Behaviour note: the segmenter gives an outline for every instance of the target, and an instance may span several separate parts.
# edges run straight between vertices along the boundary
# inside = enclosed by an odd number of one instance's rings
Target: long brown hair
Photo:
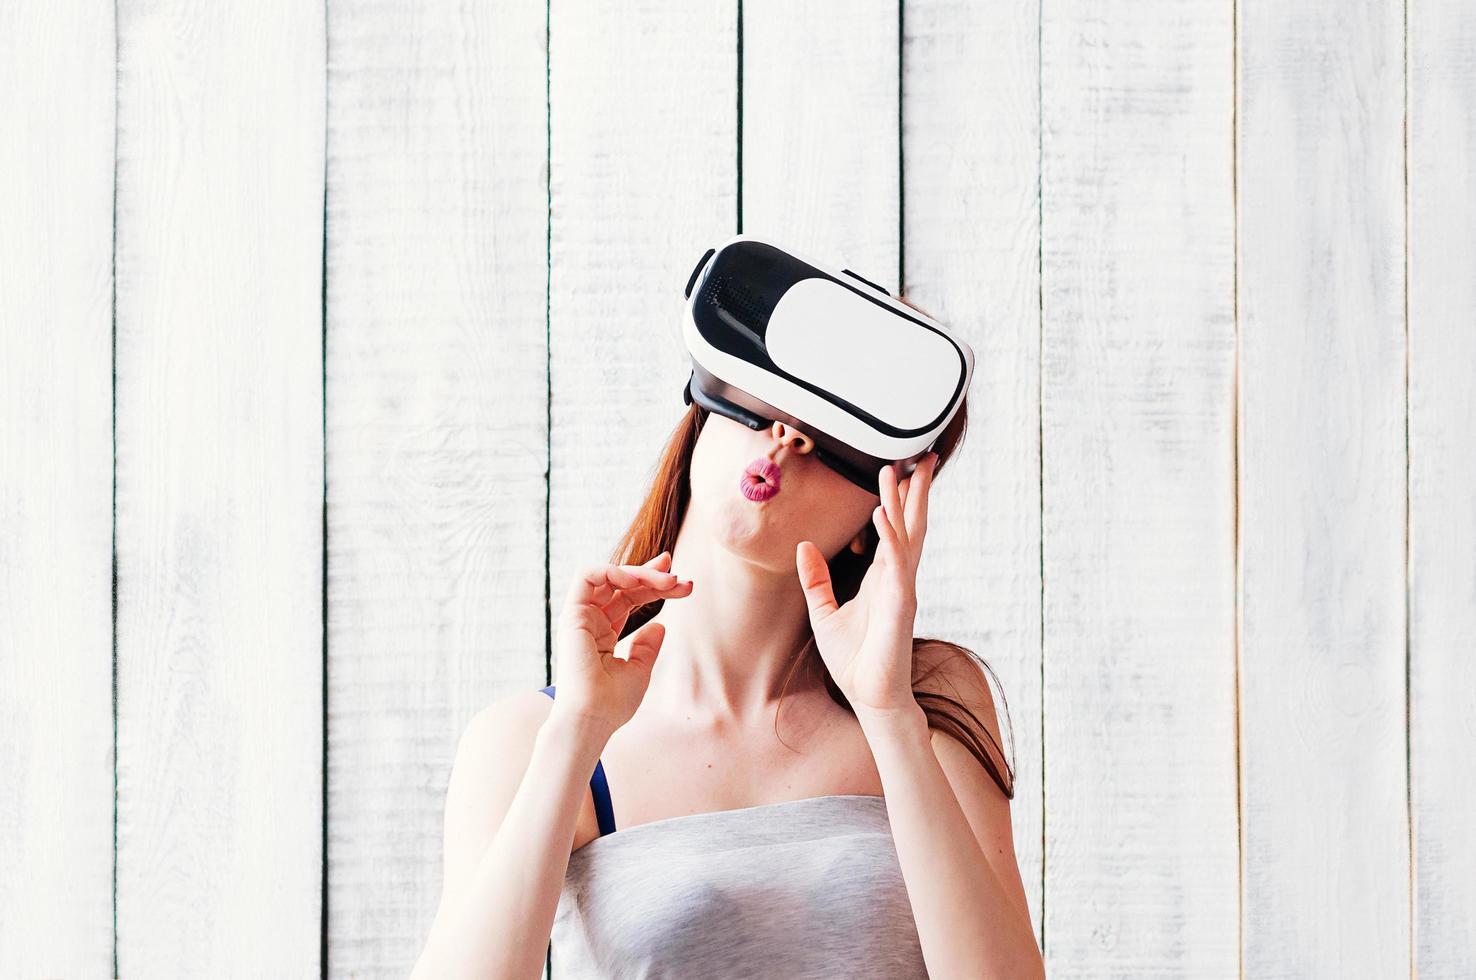
[[[673,548],[690,498],[690,464],[697,438],[710,413],[693,401],[670,435],[639,511],[612,552],[611,561],[617,564],[642,564]],[[912,679],[914,694],[930,725],[958,739],[978,760],[1007,798],[1014,799],[1014,768],[1003,761],[1003,751],[982,719],[960,701],[934,691],[918,689],[918,684],[937,671],[951,656],[962,656],[977,662],[989,675],[997,677],[985,661],[963,646],[939,638],[919,636],[913,638],[914,666],[920,649],[945,654],[944,661]],[[855,596],[874,557],[879,540],[874,523],[867,521],[865,546],[860,555],[844,547],[828,564],[836,603],[841,606]],[[961,442],[967,428],[967,399],[932,447],[939,457],[935,470],[940,473]],[[660,599],[633,610],[619,636],[623,638],[653,618],[664,604]],[[810,661],[818,667],[831,698],[848,711],[854,712],[816,652]],[[786,674],[779,702],[798,668],[816,647],[812,631]],[[999,754],[999,763],[985,747],[985,739]],[[896,297],[916,309],[906,298]]]

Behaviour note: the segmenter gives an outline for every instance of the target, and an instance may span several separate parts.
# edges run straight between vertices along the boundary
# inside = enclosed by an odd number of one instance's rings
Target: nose
[[[797,429],[781,421],[776,420],[771,424],[770,433],[782,447],[788,447],[797,453],[809,453],[813,448],[813,441]]]

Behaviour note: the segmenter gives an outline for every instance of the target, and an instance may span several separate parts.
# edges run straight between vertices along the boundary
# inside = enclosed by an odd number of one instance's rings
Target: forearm
[[[920,709],[861,720],[881,778],[893,838],[929,974],[936,977],[1028,977],[1041,975],[1040,952],[1030,923],[1015,906],[984,855],[932,747],[925,715]]]
[[[529,766],[490,845],[485,849],[467,889],[448,911],[446,921],[435,924],[415,971],[415,977],[533,980],[541,976],[580,809],[588,790],[588,781],[610,733],[552,714],[538,731]]]

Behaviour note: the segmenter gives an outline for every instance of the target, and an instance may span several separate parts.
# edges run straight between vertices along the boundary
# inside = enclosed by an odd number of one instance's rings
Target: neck
[[[672,554],[672,571],[695,582],[691,595],[666,602],[654,618],[665,626],[663,645],[653,669],[647,698],[671,715],[683,715],[703,725],[736,726],[771,722],[783,689],[785,702],[824,689],[819,670],[798,666],[785,689],[785,678],[811,633],[804,593],[792,563],[786,570],[762,566],[727,550],[684,539],[680,533]],[[811,647],[806,660],[819,656]]]

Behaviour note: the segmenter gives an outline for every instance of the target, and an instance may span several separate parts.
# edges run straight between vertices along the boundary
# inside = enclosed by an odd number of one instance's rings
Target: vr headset
[[[814,442],[813,455],[856,485],[879,496],[880,469],[897,463],[901,480],[912,472],[960,408],[972,377],[974,357],[970,346],[943,325],[893,298],[885,289],[847,269],[835,269],[755,237],[741,234],[703,253],[686,284],[682,336],[693,365],[683,400],[760,430],[777,420],[796,427]]]

